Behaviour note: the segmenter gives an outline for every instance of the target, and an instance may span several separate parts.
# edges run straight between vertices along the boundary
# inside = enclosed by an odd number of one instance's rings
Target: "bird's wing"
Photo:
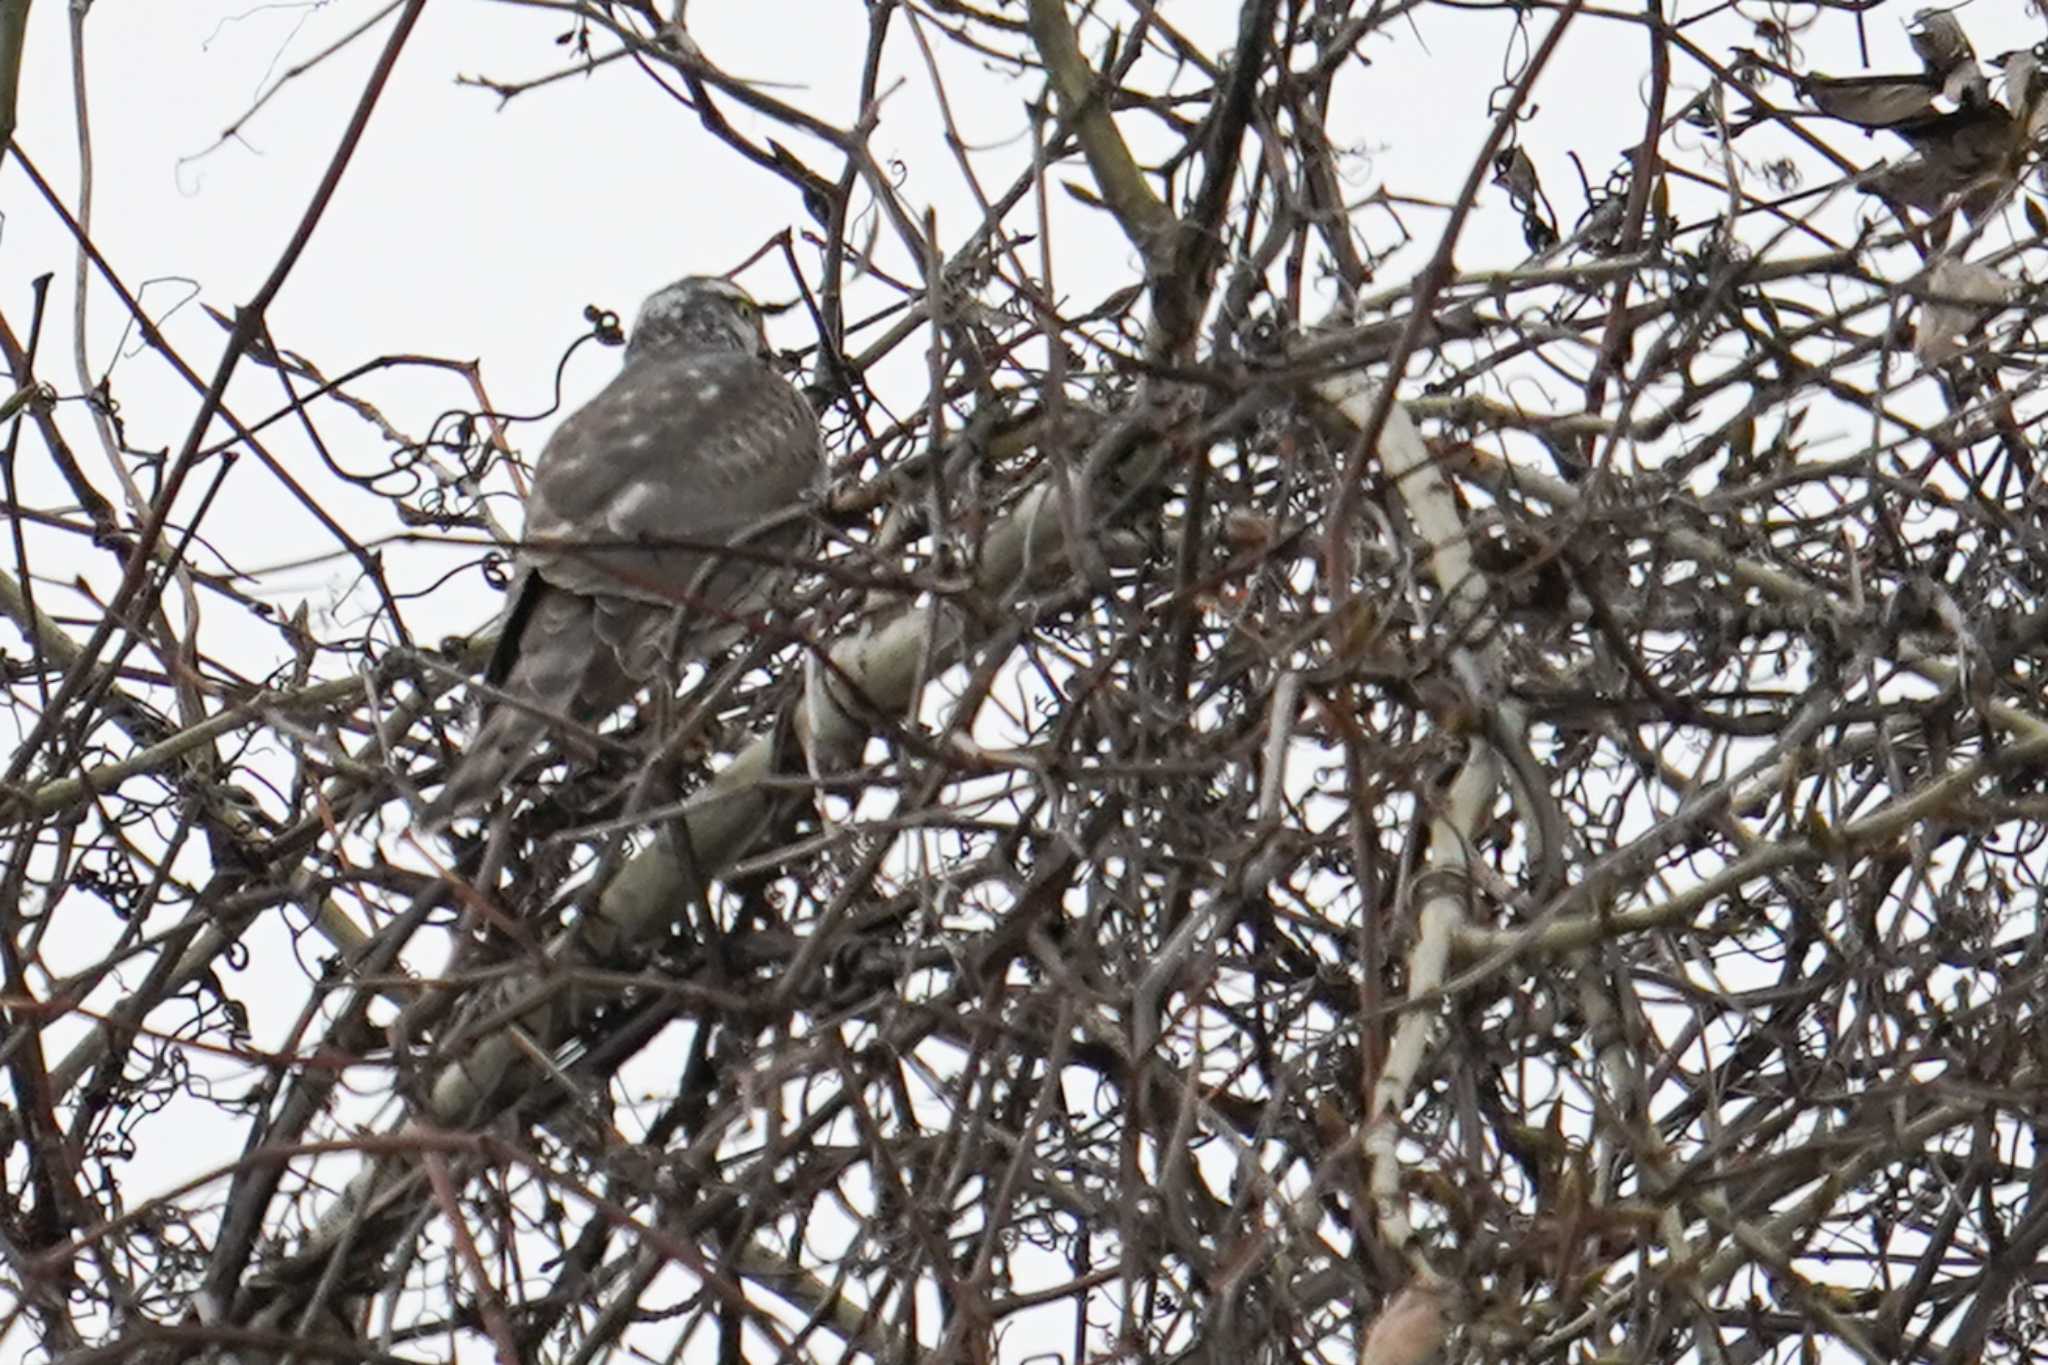
[[[717,549],[738,543],[759,523],[796,508],[821,473],[822,449],[816,419],[800,394],[757,357],[722,353],[696,356],[648,356],[629,364],[599,396],[564,423],[538,460],[527,512],[525,571],[550,585],[594,600],[593,631],[633,680],[644,681],[683,662],[709,630],[739,612],[764,582],[760,561],[738,556],[721,560]],[[792,528],[752,544],[763,552],[792,547],[799,538]]]
[[[718,607],[737,581],[758,577],[758,566],[739,561],[693,593],[693,580],[716,548],[733,544],[748,528],[796,506],[817,479],[823,457],[816,421],[802,397],[764,362],[752,356],[720,353],[686,357],[650,356],[631,363],[592,402],[565,422],[540,456],[527,506],[525,562],[554,585],[598,596],[635,598],[665,606]]]
[[[554,587],[538,574],[529,573],[519,582],[486,677],[510,699],[491,706],[439,795],[420,812],[421,827],[435,830],[454,817],[488,802],[536,752],[551,741],[577,750],[579,728],[609,713],[630,696],[636,683],[624,671],[619,654],[603,641],[598,599]]]

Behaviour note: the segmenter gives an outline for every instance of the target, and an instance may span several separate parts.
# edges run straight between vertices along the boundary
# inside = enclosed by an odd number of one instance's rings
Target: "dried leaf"
[[[2001,305],[2010,300],[2016,290],[2015,282],[1984,264],[1944,259],[1934,266],[1924,287],[1924,298],[1912,351],[1923,364],[1934,365],[1951,359],[1963,352],[1963,335],[1980,324],[1997,310],[1980,305]]]
[[[1522,147],[1504,148],[1496,154],[1493,164],[1494,172],[1493,183],[1507,191],[1510,197],[1518,206],[1534,203],[1540,191],[1540,184],[1534,162]]]
[[[2002,54],[1995,60],[2001,71],[2001,98],[2016,120],[2024,122],[2027,131],[2025,140],[2030,142],[2048,131],[2048,82],[2044,82],[2041,57],[2036,50],[2022,49]]]
[[[1823,114],[1868,129],[1889,129],[1940,118],[1943,113],[1934,103],[1940,87],[1919,76],[1881,76],[1838,78],[1807,76],[1800,83],[1801,92]]]
[[[1944,78],[1966,65],[1975,66],[1976,55],[1970,41],[1952,12],[1942,10],[1922,9],[1916,13],[1913,26],[1908,31],[1909,40],[1931,74]]]
[[[1966,186],[1969,180],[1959,180],[1943,167],[1922,157],[1914,156],[1879,168],[1862,178],[1858,186],[1863,192],[1875,194],[1893,202],[1932,214],[1942,207],[1950,194]]]
[[[1107,210],[1108,206],[1102,198],[1091,190],[1077,182],[1063,180],[1060,185],[1072,197],[1081,203],[1095,209]]]
[[[1444,1286],[1422,1279],[1411,1281],[1384,1307],[1367,1334],[1359,1365],[1423,1365],[1434,1357],[1446,1338],[1448,1328],[1443,1315]]]
[[[1890,129],[1910,142],[1921,154],[1945,163],[1956,174],[1975,177],[2004,169],[2015,146],[2016,128],[2011,116],[2000,106],[1990,105],[1924,123]]]

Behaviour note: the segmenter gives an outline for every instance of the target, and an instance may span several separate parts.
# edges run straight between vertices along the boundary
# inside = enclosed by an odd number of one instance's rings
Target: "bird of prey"
[[[742,289],[718,277],[687,277],[648,296],[631,327],[621,371],[595,398],[564,420],[545,446],[534,468],[515,580],[485,679],[498,693],[438,797],[421,811],[419,824],[430,831],[486,803],[527,760],[550,743],[571,753],[589,753],[588,732],[647,684],[674,686],[681,667],[718,647],[737,617],[766,598],[763,551],[793,552],[804,536],[794,512],[822,473],[823,449],[818,423],[805,398],[771,366],[759,307]],[[752,557],[720,553],[741,545],[756,552]]]

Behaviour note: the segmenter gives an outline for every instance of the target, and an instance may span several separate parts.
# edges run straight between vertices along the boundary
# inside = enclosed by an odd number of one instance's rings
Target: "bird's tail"
[[[488,714],[465,751],[457,761],[440,793],[418,812],[416,824],[424,832],[438,832],[452,820],[486,805],[494,794],[504,789],[521,764],[543,744],[548,728],[545,720],[520,707],[500,704]]]
[[[490,708],[474,737],[454,766],[441,793],[418,813],[417,826],[431,833],[489,803],[529,759],[553,741],[572,750],[587,749],[585,727],[599,723],[633,693],[634,685],[621,662],[621,647],[612,641],[619,628],[610,618],[621,614],[658,623],[662,615],[642,606],[608,603],[550,586],[536,577],[525,584],[504,628],[512,640],[494,663],[495,681],[508,699]]]

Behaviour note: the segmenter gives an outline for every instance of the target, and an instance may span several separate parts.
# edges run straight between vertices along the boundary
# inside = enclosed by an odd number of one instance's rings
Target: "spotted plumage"
[[[763,595],[769,575],[759,558],[721,555],[730,546],[787,554],[802,542],[801,528],[788,517],[820,475],[823,453],[817,422],[803,397],[770,366],[758,308],[744,292],[722,279],[691,276],[654,293],[643,304],[631,330],[621,371],[596,397],[564,421],[539,455],[527,501],[524,541],[498,644],[484,677],[506,696],[491,708],[439,796],[420,814],[429,829],[485,803],[547,741],[576,752],[579,739],[648,683],[672,683],[681,666],[702,654]]]

